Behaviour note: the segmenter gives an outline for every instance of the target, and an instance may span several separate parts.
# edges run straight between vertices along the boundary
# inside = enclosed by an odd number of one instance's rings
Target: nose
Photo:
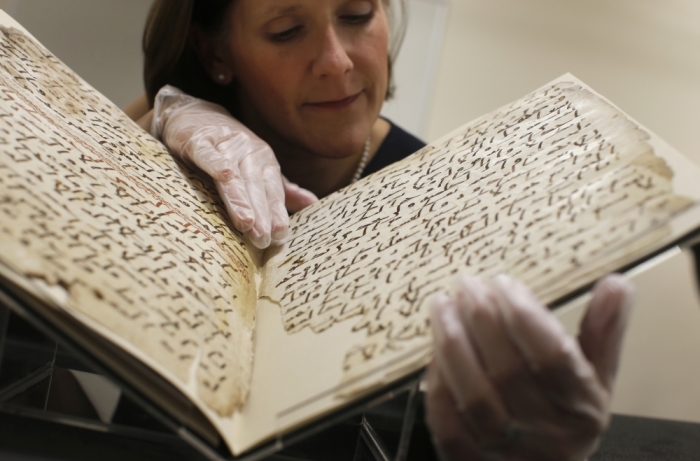
[[[348,54],[348,52],[336,30],[333,26],[329,26],[323,31],[318,48],[317,54],[312,64],[312,72],[315,77],[324,78],[341,76],[353,69],[354,65],[352,60]]]

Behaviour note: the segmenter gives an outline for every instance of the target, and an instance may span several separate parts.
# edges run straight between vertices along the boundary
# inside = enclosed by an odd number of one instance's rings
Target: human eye
[[[364,24],[368,22],[372,19],[374,15],[373,11],[363,14],[342,15],[341,18],[345,23],[353,25],[355,24],[359,25]]]
[[[301,33],[303,29],[303,25],[297,25],[283,30],[278,32],[270,32],[269,35],[270,39],[275,42],[285,42],[291,40],[296,37]]]
[[[374,17],[375,11],[371,2],[367,1],[354,1],[347,5],[339,14],[339,19],[346,24],[355,25],[361,25],[367,23]]]

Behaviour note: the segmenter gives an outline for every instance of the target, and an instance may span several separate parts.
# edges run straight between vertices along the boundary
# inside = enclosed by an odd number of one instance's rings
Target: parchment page
[[[306,351],[297,365],[304,382],[287,381],[287,386],[297,386],[296,403],[271,410],[280,429],[299,423],[283,416],[296,411],[298,419],[325,411],[361,391],[424,365],[429,355],[428,297],[439,291],[449,291],[454,273],[471,273],[487,278],[503,270],[527,282],[544,302],[550,302],[595,280],[606,272],[625,265],[700,224],[695,203],[700,196],[697,181],[682,183],[683,196],[674,192],[674,171],[654,147],[668,150],[623,113],[569,75],[454,132],[411,157],[346,188],[293,216],[290,241],[268,260],[261,294],[279,306],[278,320],[290,339],[276,339],[279,349],[295,343],[294,335],[317,336],[324,351]],[[322,367],[334,367],[337,373],[322,386],[316,386],[310,364],[315,362],[314,354],[330,355],[329,348],[336,348],[335,362],[325,361]],[[685,165],[684,178],[700,177],[699,168],[672,155],[674,166]],[[676,218],[692,216],[683,229],[675,227]],[[335,347],[327,344],[334,336],[339,338]],[[414,351],[408,362],[399,358]]]
[[[244,402],[249,388],[256,295],[254,276],[256,269],[243,241],[229,230],[213,184],[175,162],[162,145],[138,128],[117,108],[81,80],[27,34],[14,27],[2,26],[0,30],[0,261],[38,286],[53,288],[55,307],[83,320],[158,371],[191,398],[206,414],[229,416]],[[13,24],[11,19],[1,12],[0,24]]]

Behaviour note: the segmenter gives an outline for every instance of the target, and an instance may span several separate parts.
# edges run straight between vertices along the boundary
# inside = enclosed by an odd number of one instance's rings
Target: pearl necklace
[[[359,163],[356,171],[351,181],[351,184],[357,182],[360,178],[366,166],[369,157],[370,145],[370,138],[368,138],[365,143],[363,153]]]

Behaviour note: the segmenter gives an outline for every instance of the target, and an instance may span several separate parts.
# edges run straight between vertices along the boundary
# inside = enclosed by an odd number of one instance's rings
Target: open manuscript
[[[398,163],[329,196],[291,217],[291,235],[285,243],[261,253],[232,231],[212,183],[202,174],[174,160],[162,145],[134,124],[117,108],[69,70],[7,16],[2,13],[0,35],[0,274],[5,286],[35,301],[32,307],[175,418],[203,433],[214,429],[235,455],[334,411],[362,395],[425,366],[430,357],[429,298],[434,293],[450,290],[452,276],[461,272],[489,277],[504,270],[528,283],[543,301],[548,304],[586,287],[604,274],[639,261],[700,228],[700,169],[569,74],[515,102],[475,120]]]

